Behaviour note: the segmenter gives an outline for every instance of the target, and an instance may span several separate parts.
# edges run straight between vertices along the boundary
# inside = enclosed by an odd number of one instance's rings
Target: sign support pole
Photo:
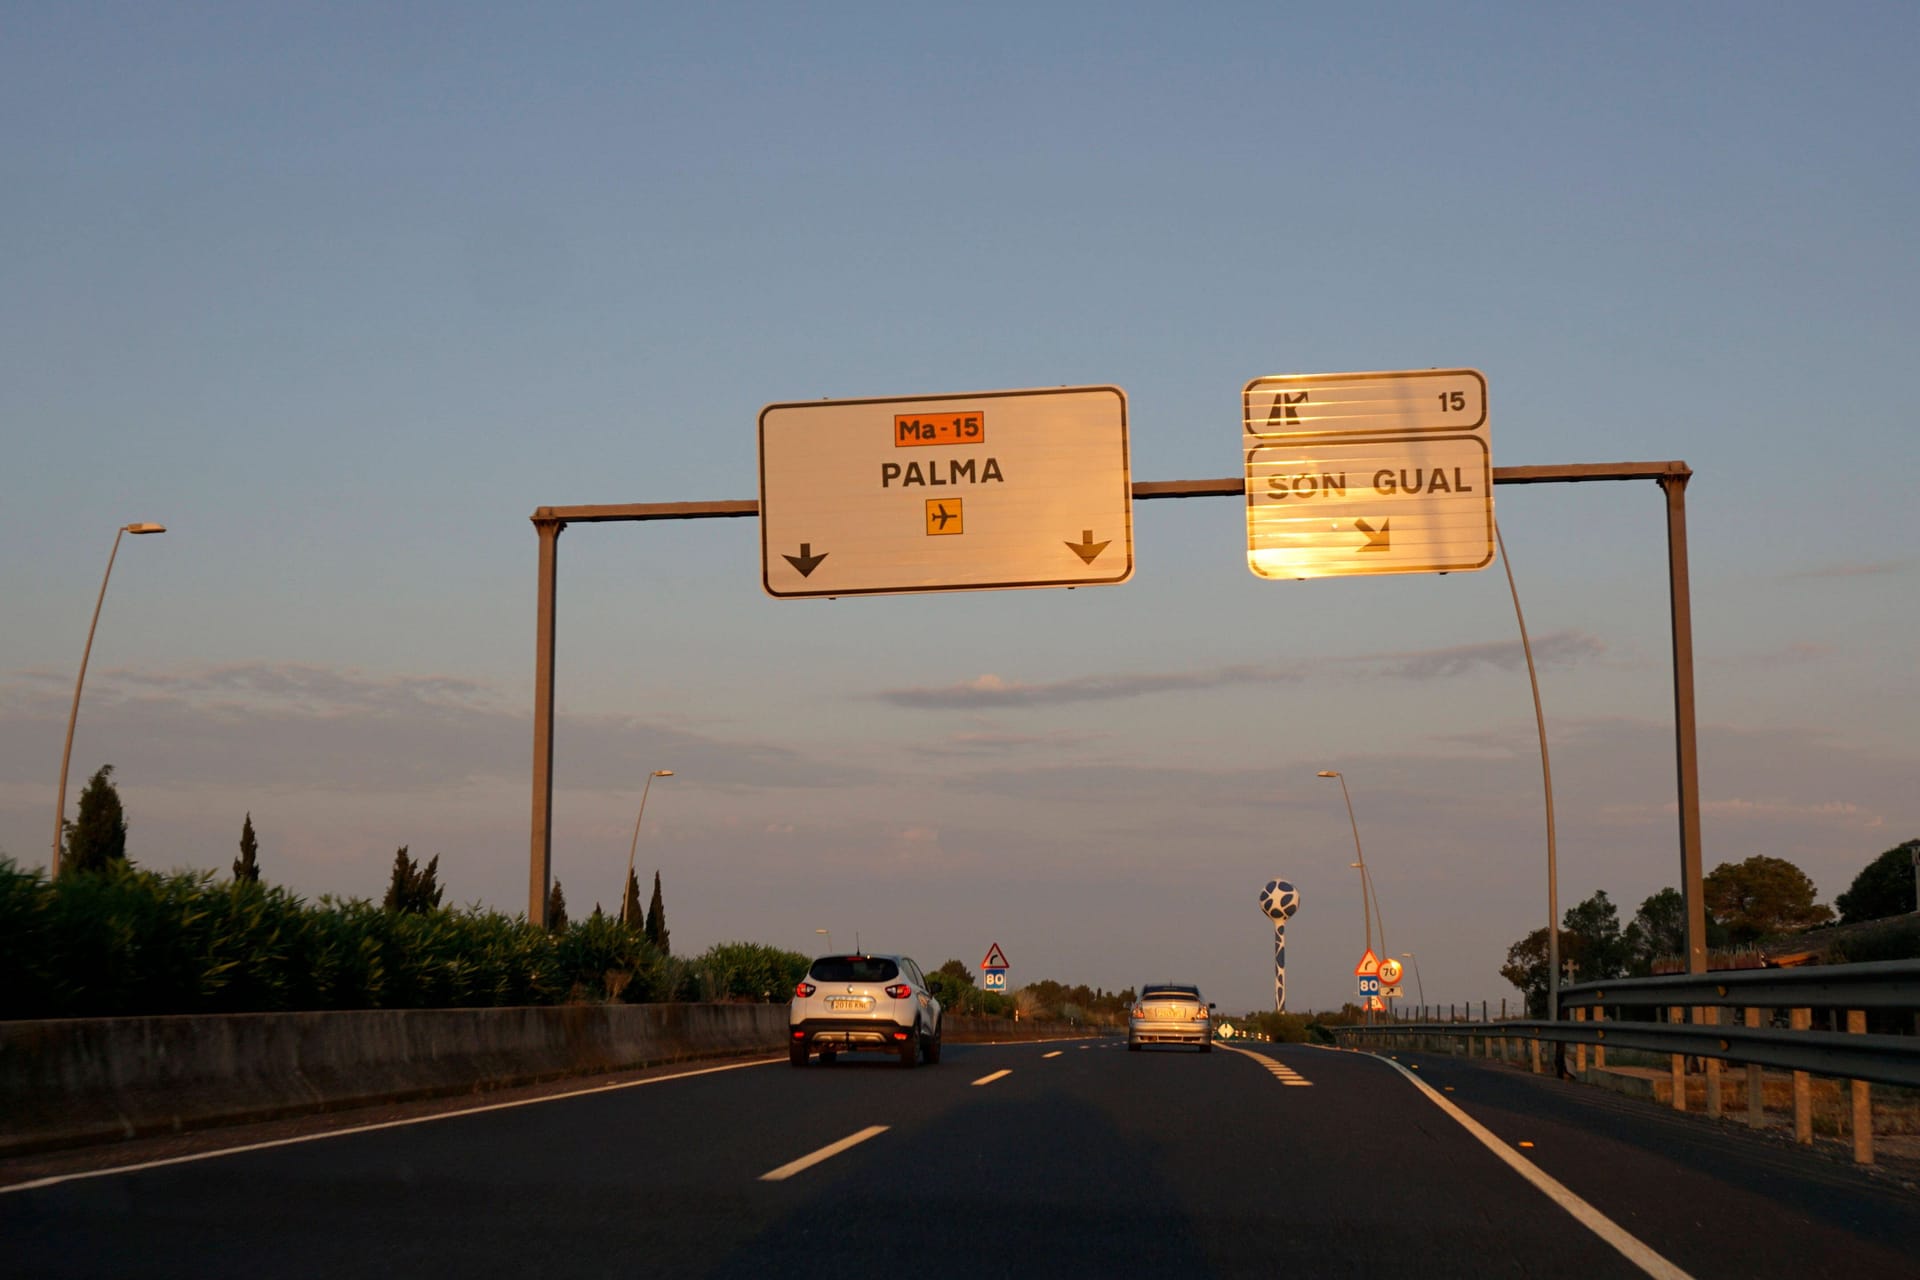
[[[1688,973],[1705,973],[1708,969],[1702,877],[1702,863],[1690,600],[1684,496],[1690,472],[1664,477],[1660,482],[1666,497],[1668,534],[1676,746],[1676,758],[1682,886],[1687,913]]]
[[[533,753],[532,824],[528,921],[538,927],[546,927],[551,869],[552,787],[555,669],[557,541],[566,521],[535,516],[533,522],[539,537],[539,556],[536,637],[535,703]]]

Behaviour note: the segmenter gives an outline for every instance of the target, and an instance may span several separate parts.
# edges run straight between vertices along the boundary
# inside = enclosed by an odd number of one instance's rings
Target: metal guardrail
[[[1822,1009],[1898,1011],[1920,1014],[1920,960],[1720,972],[1592,982],[1561,989],[1562,1009],[1605,1012],[1654,1008],[1695,1010],[1694,1020],[1665,1022],[1621,1017],[1576,1021],[1513,1020],[1476,1023],[1397,1023],[1333,1029],[1342,1045],[1415,1036],[1492,1037],[1632,1050],[1715,1060],[1895,1086],[1920,1088],[1920,1036],[1723,1025],[1699,1018],[1699,1010],[1728,1007],[1801,1010]]]
[[[1920,1010],[1920,961],[1902,960],[1870,963],[1724,971],[1591,982],[1561,988],[1561,1007],[1729,1006]]]

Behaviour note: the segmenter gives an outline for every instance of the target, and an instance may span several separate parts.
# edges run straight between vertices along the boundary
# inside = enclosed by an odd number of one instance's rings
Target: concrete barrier
[[[708,1057],[780,1051],[786,1039],[786,1004],[655,1004],[198,1015],[0,1022],[0,1156],[378,1103],[458,1094]],[[1082,1025],[950,1015],[942,1038],[955,1043],[1048,1039],[1101,1034]]]
[[[0,1022],[0,1155],[390,1101],[461,1093],[696,1058],[780,1050],[788,1013],[781,1004],[674,1004],[271,1013]]]

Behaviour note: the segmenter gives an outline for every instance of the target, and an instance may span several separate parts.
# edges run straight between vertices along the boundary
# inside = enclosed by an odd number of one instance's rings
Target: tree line
[[[1758,854],[1739,862],[1723,862],[1702,878],[1708,948],[1738,948],[1804,934],[1832,924],[1849,925],[1915,913],[1918,839],[1891,847],[1868,863],[1831,907],[1818,903],[1816,886],[1797,865],[1785,859]],[[1669,886],[1643,900],[1633,917],[1623,927],[1618,909],[1603,889],[1564,912],[1558,939],[1564,983],[1649,975],[1663,969],[1684,970],[1687,945],[1685,902],[1679,890]],[[1500,975],[1524,993],[1529,1016],[1545,1016],[1548,990],[1548,935],[1544,925],[1511,945]],[[1920,927],[1905,936],[1874,945],[1874,954],[1852,957],[1882,959],[1920,955]]]

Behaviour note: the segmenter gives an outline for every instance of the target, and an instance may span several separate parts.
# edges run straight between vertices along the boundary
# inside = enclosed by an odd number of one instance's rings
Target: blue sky
[[[0,45],[0,428],[9,458],[0,513],[0,850],[43,862],[71,683],[113,530],[140,519],[171,531],[122,546],[86,685],[69,796],[100,762],[115,763],[140,863],[225,869],[251,810],[268,875],[307,893],[380,894],[396,845],[440,856],[451,899],[525,908],[537,505],[756,497],[755,416],[767,402],[1111,382],[1128,391],[1136,481],[1237,475],[1240,386],[1262,375],[1469,365],[1487,374],[1495,465],[1688,461],[1706,862],[1789,856],[1832,898],[1874,854],[1917,833],[1911,479],[1920,460],[1900,393],[1919,332],[1912,6],[1669,6],[966,6],[11,6]],[[937,962],[1004,944],[1016,981],[1196,979],[1230,1009],[1269,997],[1259,885],[1279,873],[1303,888],[1289,947],[1295,1005],[1335,1004],[1349,989],[1360,915],[1345,810],[1319,768],[1344,769],[1395,950],[1416,952],[1429,999],[1500,999],[1504,949],[1545,915],[1539,761],[1503,574],[1265,583],[1249,574],[1236,502],[1137,503],[1134,581],[1105,589],[798,602],[763,595],[753,521],[571,527],[562,539],[555,867],[576,913],[614,899],[646,771],[675,768],[649,800],[639,863],[662,870],[678,948],[744,937],[810,949],[816,927]],[[1663,507],[1648,483],[1501,488],[1498,511],[1544,671],[1565,905],[1602,887],[1625,909],[1677,879]]]

